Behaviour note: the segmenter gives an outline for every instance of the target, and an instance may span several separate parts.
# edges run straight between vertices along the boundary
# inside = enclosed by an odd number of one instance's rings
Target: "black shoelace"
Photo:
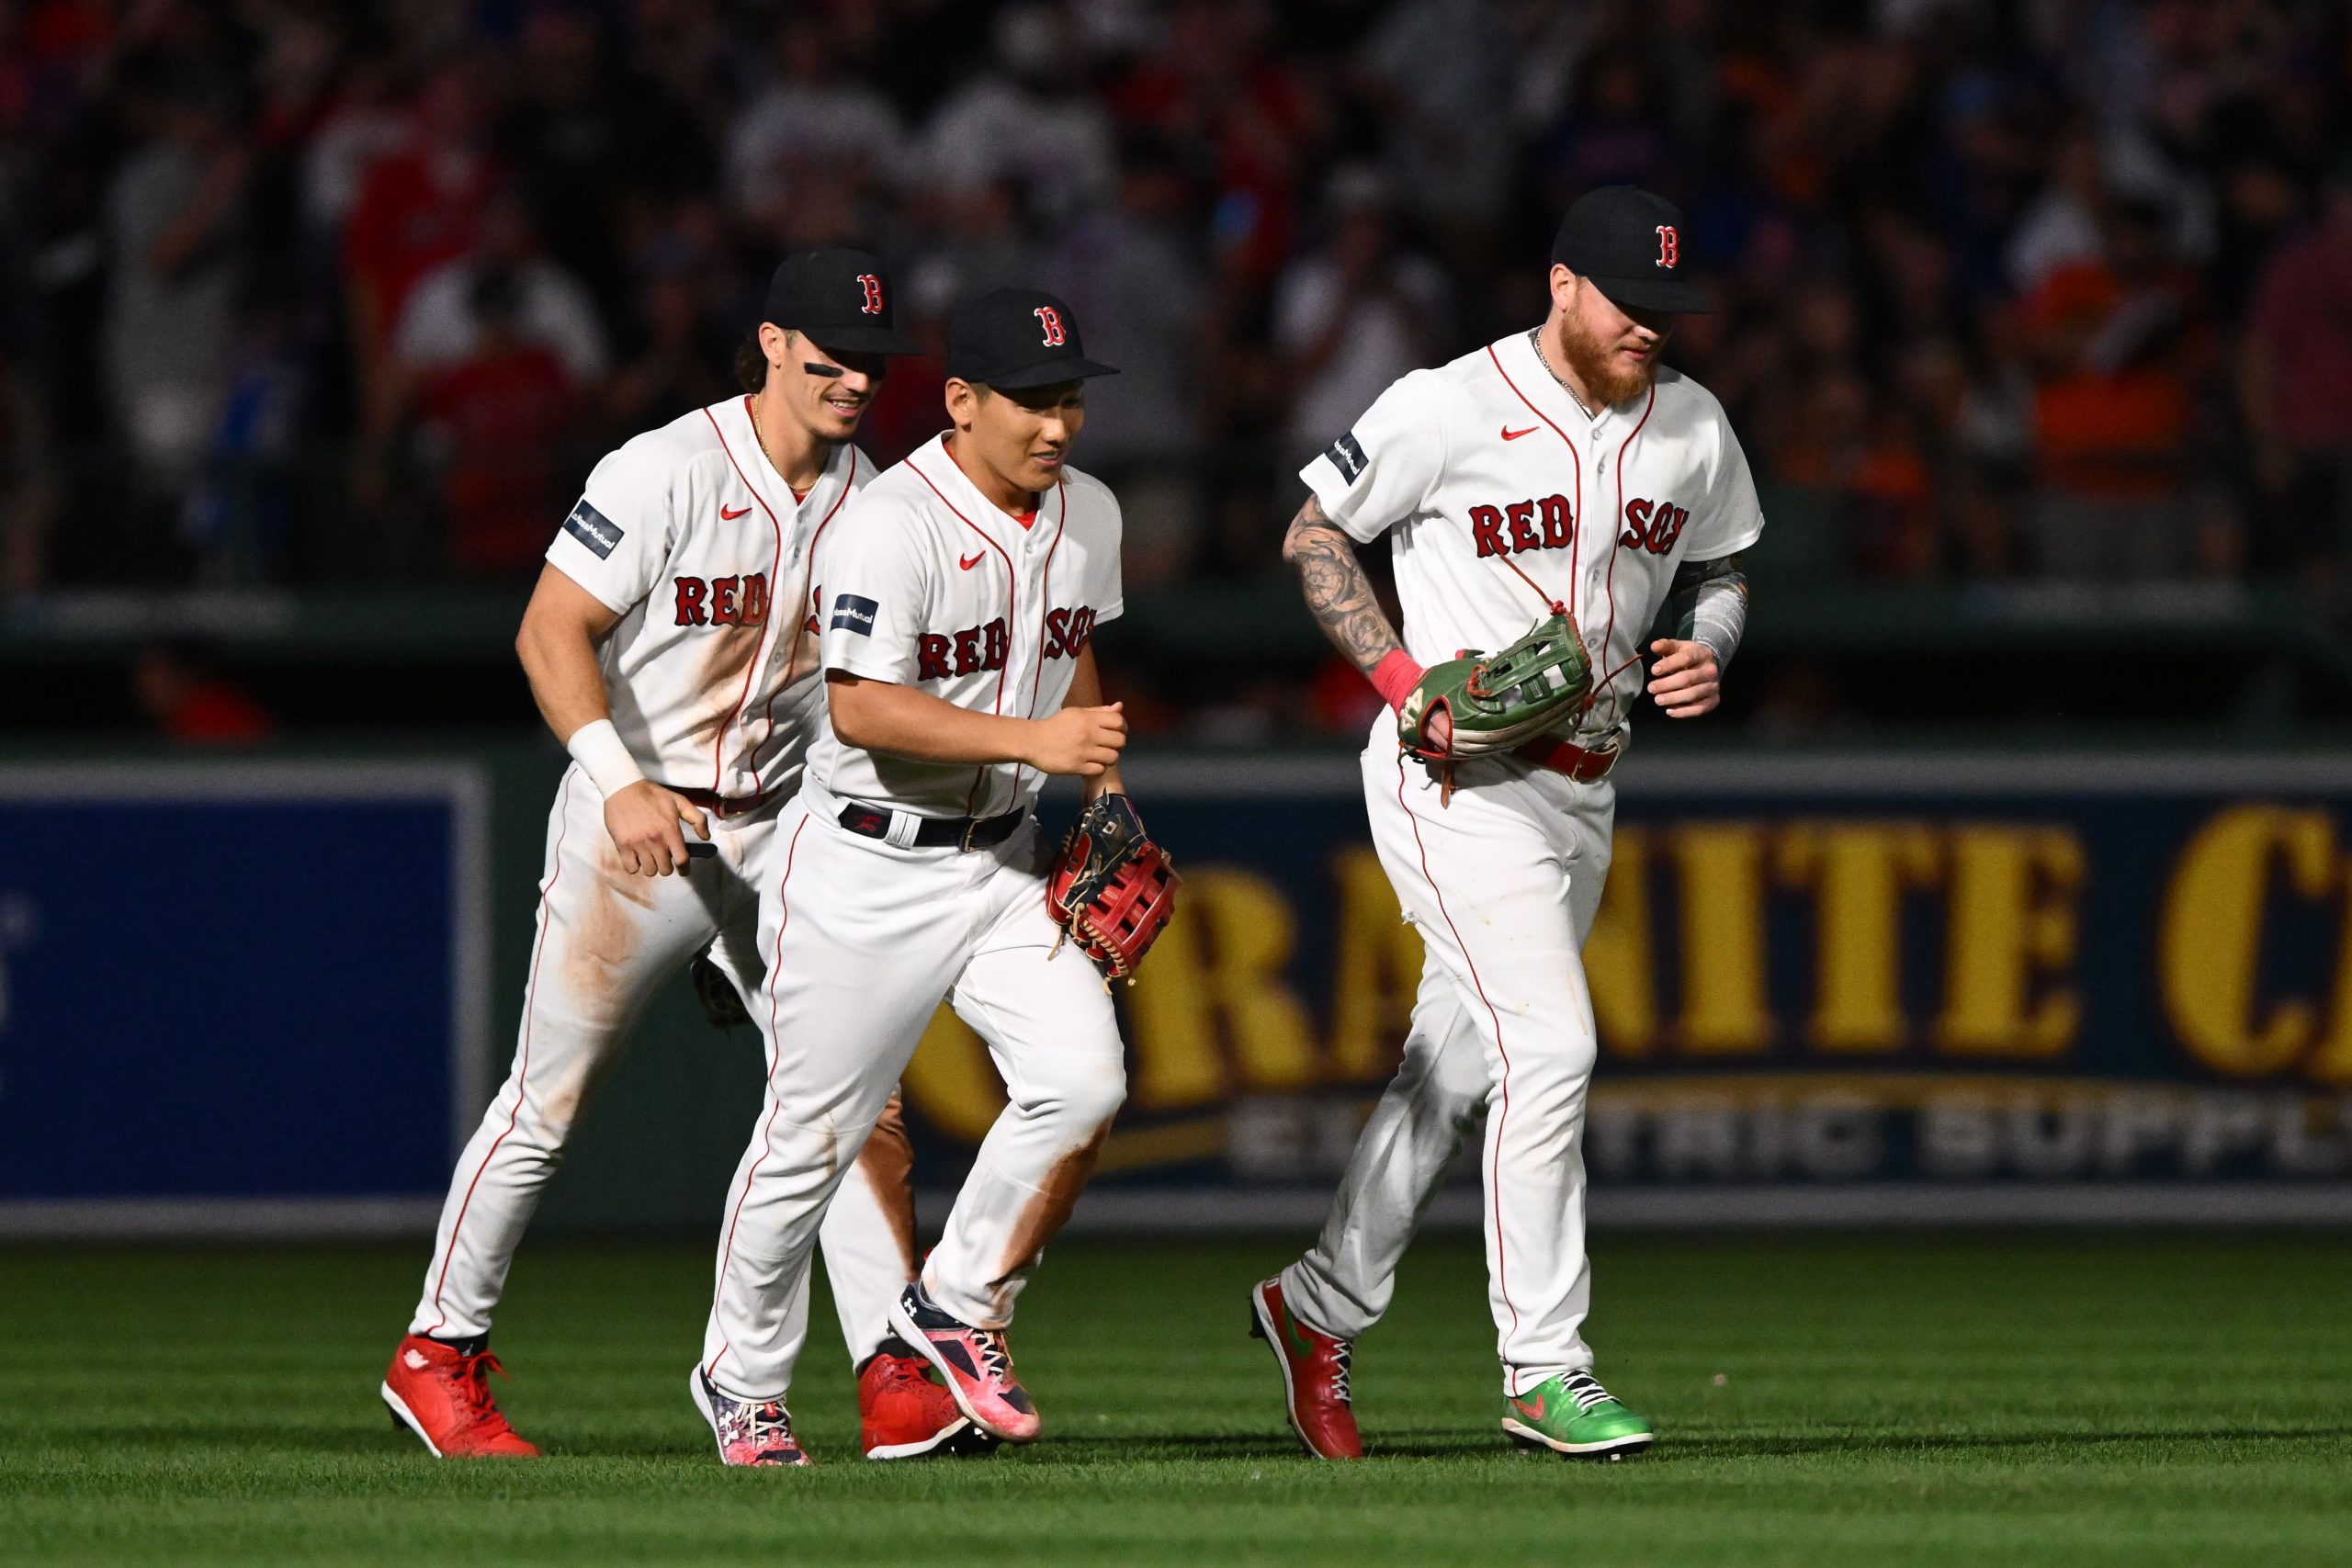
[[[1009,1382],[1012,1381],[1009,1351],[1001,1331],[972,1329],[972,1337],[980,1354],[986,1371],[995,1382]]]

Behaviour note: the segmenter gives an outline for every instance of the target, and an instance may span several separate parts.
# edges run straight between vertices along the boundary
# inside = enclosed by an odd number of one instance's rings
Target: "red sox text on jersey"
[[[770,590],[765,572],[713,578],[681,576],[673,580],[675,614],[677,626],[757,626],[764,623],[768,615]]]
[[[916,640],[917,681],[933,682],[1003,670],[1011,649],[1010,627],[1001,615],[981,626],[967,627],[952,633],[920,632]],[[1097,618],[1096,610],[1088,605],[1053,607],[1044,615],[1042,657],[1046,660],[1073,659],[1089,644]],[[876,606],[861,596],[844,594],[837,601],[833,625],[850,630],[871,629]]]
[[[1467,512],[1477,556],[1484,558],[1573,547],[1576,540],[1572,508],[1566,497],[1557,493],[1533,500],[1523,500],[1504,505],[1473,504]],[[1691,513],[1671,502],[1637,498],[1626,503],[1620,546],[1662,556],[1670,553]]]
[[[1010,649],[1009,628],[1001,616],[982,626],[966,628],[951,634],[923,632],[918,638],[918,680],[927,682],[1003,669]],[[1045,617],[1044,659],[1075,658],[1091,638],[1097,614],[1090,605],[1053,607]]]

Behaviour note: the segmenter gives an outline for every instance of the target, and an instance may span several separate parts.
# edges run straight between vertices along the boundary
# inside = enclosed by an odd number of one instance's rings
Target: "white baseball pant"
[[[702,1370],[726,1393],[749,1400],[783,1396],[806,1335],[805,1281],[811,1242],[830,1195],[857,1161],[870,1130],[943,996],[988,1043],[1010,1101],[987,1135],[922,1277],[932,1300],[959,1319],[986,1328],[1006,1327],[1024,1280],[1074,1205],[1125,1092],[1124,1050],[1109,995],[1091,960],[1059,936],[1045,908],[1047,849],[1033,818],[994,849],[901,849],[849,832],[836,821],[838,805],[810,785],[778,821],[779,862],[762,908],[761,940],[770,958],[764,998],[753,1010],[769,1032],[769,1098],[741,1164],[722,1237]]]
[[[1597,1040],[1580,953],[1598,910],[1610,859],[1614,790],[1508,759],[1460,765],[1450,806],[1424,768],[1399,758],[1392,740],[1378,732],[1362,759],[1374,844],[1427,952],[1403,1062],[1359,1138],[1316,1247],[1280,1276],[1285,1301],[1310,1327],[1352,1340],[1379,1321],[1392,1299],[1396,1269],[1419,1220],[1471,1129],[1487,1120],[1481,1172],[1490,1300],[1508,1393],[1518,1393],[1558,1371],[1589,1368],[1593,1357],[1579,1336],[1590,1292],[1584,1241],[1583,1113]]]
[[[623,873],[603,817],[604,797],[576,765],[566,773],[551,813],[535,942],[517,1047],[507,1078],[458,1162],[411,1332],[449,1339],[486,1335],[523,1233],[561,1157],[582,1100],[623,1046],[654,990],[705,946],[748,1002],[757,1000],[763,973],[756,936],[757,892],[782,807],[728,819],[708,812],[717,856],[694,862],[685,876],[644,877]],[[892,1118],[897,1138],[876,1138],[867,1156],[846,1179],[822,1229],[826,1265],[853,1362],[867,1358],[887,1335],[887,1311],[913,1272],[912,1198],[904,1132]]]

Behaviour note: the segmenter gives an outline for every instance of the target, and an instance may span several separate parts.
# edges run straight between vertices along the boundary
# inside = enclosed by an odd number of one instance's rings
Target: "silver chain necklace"
[[[1588,407],[1566,380],[1553,369],[1548,359],[1543,353],[1540,333],[1541,324],[1529,330],[1528,340],[1534,350],[1539,362],[1560,388],[1589,420],[1595,417],[1592,410]]]

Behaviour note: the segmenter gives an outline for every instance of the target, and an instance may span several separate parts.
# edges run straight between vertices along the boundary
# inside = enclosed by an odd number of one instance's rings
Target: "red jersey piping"
[[[813,530],[808,544],[805,558],[807,570],[795,594],[796,610],[792,623],[793,641],[783,677],[772,691],[763,710],[772,735],[774,727],[773,705],[777,694],[788,686],[797,669],[797,646],[803,624],[798,612],[812,587],[814,554],[824,529],[850,498],[856,471],[858,449],[853,445],[849,446],[850,468],[843,479],[842,492]],[[783,599],[772,595],[770,614],[772,618],[782,613]],[[808,608],[821,620],[821,610]]]
[[[1622,552],[1616,542],[1617,529],[1623,523],[1624,512],[1623,494],[1625,453],[1645,425],[1655,406],[1657,384],[1653,378],[1649,398],[1641,419],[1621,446],[1616,485],[1616,511],[1610,523],[1610,562],[1605,581],[1610,607],[1608,625],[1600,654],[1600,662],[1605,666],[1611,656],[1614,626],[1613,571],[1616,559]],[[1620,670],[1610,671],[1589,706],[1607,697]],[[1634,661],[1638,662],[1638,647]]]
[[[767,623],[762,628],[745,672],[743,687],[737,703],[733,720],[721,725],[714,740],[714,771],[712,793],[722,795],[724,742],[729,728],[740,728],[748,705],[752,686],[763,660],[769,632],[777,620],[772,587]],[[707,407],[703,412],[721,443],[722,450],[740,479],[770,519],[775,538],[770,574],[770,582],[775,585],[781,578],[782,534],[780,520],[744,473],[715,417]],[[747,415],[752,408],[749,396],[744,399]],[[755,775],[753,794],[757,793],[757,780]]]
[[[1580,547],[1584,514],[1581,497],[1581,456],[1576,445],[1561,427],[1526,397],[1501,365],[1493,345],[1489,344],[1487,351],[1498,372],[1524,406],[1555,434],[1568,448],[1575,461],[1576,485],[1576,512],[1573,523],[1571,548],[1571,584],[1567,603],[1569,614],[1573,619],[1580,581]]]
[[[956,507],[910,456],[905,461],[908,468],[918,475],[956,518],[982,538],[1005,562],[1008,588],[1008,641],[1017,620],[1017,581],[1008,551]],[[981,763],[976,766],[973,786],[967,796],[966,817],[975,816],[979,795],[986,779],[987,769],[993,764]],[[1001,717],[1005,676],[1012,661],[1012,652],[1009,645],[1005,664],[1000,668],[998,686],[992,712]]]
[[[1051,563],[1067,526],[1066,481],[1058,481],[1057,487],[1058,505],[1057,532],[1046,557],[1042,571],[1039,647],[1039,660],[1033,677],[1033,691],[1027,716],[1034,721],[1045,660],[1046,621],[1051,611],[1050,579]],[[1013,782],[1013,798],[1017,802],[1023,769],[1017,762]],[[1008,665],[1012,654],[1008,649]]]

